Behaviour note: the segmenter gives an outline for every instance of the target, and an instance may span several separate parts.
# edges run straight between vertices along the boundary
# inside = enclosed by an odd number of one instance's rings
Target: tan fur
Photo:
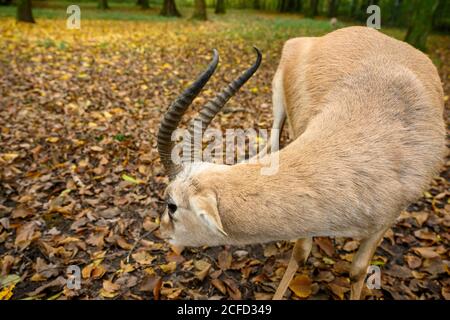
[[[351,27],[338,30],[319,38],[296,38],[286,42],[274,82],[274,93],[283,97],[281,105],[285,110],[293,141],[279,152],[279,172],[271,176],[260,175],[261,165],[245,163],[229,166],[201,163],[187,166],[168,187],[166,194],[173,199],[179,208],[175,214],[177,221],[170,221],[166,212],[162,218],[160,231],[178,245],[205,245],[244,244],[322,236],[356,237],[370,240],[359,268],[367,265],[367,255],[374,250],[381,233],[393,223],[402,209],[418,198],[439,169],[446,153],[443,114],[443,90],[435,67],[427,56],[407,44],[388,37],[375,30],[362,27]],[[215,196],[220,227],[224,232],[209,227],[191,207],[192,199],[206,193]],[[361,291],[361,273],[359,269],[357,291]]]

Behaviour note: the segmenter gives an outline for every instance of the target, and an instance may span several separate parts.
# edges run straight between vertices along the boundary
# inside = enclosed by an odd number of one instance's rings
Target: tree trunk
[[[253,0],[253,9],[258,10],[262,9],[261,8],[260,0]]]
[[[32,14],[32,7],[31,0],[19,0],[17,6],[17,21],[19,21],[31,23],[35,23],[35,21]]]
[[[357,16],[358,0],[352,0],[350,8],[350,11],[349,16],[352,18],[356,18]]]
[[[207,20],[207,18],[206,5],[205,0],[195,0],[194,5],[194,12],[192,16],[192,19],[201,20]]]
[[[226,13],[226,9],[225,0],[216,0],[216,4],[215,11],[216,14],[224,14]]]
[[[328,17],[333,18],[331,17],[336,17],[337,15],[340,2],[339,0],[329,0],[328,13]]]
[[[173,17],[180,17],[181,15],[178,10],[176,6],[175,0],[164,0],[162,9],[160,13],[160,15],[164,16]]]
[[[390,22],[390,23],[395,25],[399,25],[399,22],[401,15],[402,0],[394,0],[393,3],[391,11]]]
[[[102,10],[109,9],[108,1],[106,0],[99,0],[98,7],[100,9],[104,9]]]
[[[278,4],[278,8],[279,12],[296,12],[300,11],[301,7],[301,0],[280,0]]]
[[[405,39],[405,41],[409,43],[420,50],[425,51],[426,47],[427,38],[432,28],[432,24],[433,16],[439,3],[439,0],[412,0],[413,2],[414,13],[411,20]]]
[[[319,0],[310,0],[310,4],[307,13],[306,11],[306,16],[312,18],[318,15],[318,10]]]
[[[138,0],[137,3],[137,5],[141,6],[142,9],[146,9],[150,8],[149,4],[149,0]]]

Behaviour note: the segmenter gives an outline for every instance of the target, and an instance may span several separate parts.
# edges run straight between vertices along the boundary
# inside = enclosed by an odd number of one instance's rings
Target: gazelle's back
[[[364,27],[347,27],[317,38],[296,38],[288,41],[284,47],[279,69],[282,70],[287,112],[289,123],[292,127],[293,133],[297,136],[303,131],[311,117],[319,112],[326,95],[350,75],[355,73],[364,63],[381,62],[376,67],[382,72],[388,73],[392,67],[403,67],[411,71],[422,85],[429,96],[432,106],[443,113],[443,89],[436,68],[428,57],[408,44],[389,37],[373,29]]]
[[[426,56],[408,45],[367,28],[353,27],[340,30],[320,38],[301,38],[290,41],[284,48],[282,61],[278,73],[282,69],[284,91],[289,124],[295,140],[280,152],[280,172],[290,173],[289,182],[284,184],[282,192],[294,189],[298,183],[311,188],[310,198],[318,201],[311,209],[310,220],[302,222],[311,230],[315,229],[316,234],[355,235],[372,232],[381,226],[389,225],[403,208],[417,199],[439,169],[446,153],[442,87],[436,69]]]

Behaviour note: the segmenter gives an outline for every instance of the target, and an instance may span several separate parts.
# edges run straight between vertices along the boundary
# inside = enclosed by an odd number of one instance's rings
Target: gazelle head
[[[201,149],[201,145],[191,148],[193,143],[191,138],[185,139],[184,143],[189,145],[182,150],[193,150],[187,162],[185,155],[183,164],[174,162],[171,156],[174,145],[171,134],[177,129],[183,115],[189,106],[205,85],[216,69],[219,59],[218,53],[214,49],[212,61],[206,69],[171,105],[161,121],[157,139],[159,156],[170,180],[164,194],[167,207],[161,217],[160,231],[162,236],[175,245],[189,246],[216,245],[223,243],[228,234],[222,224],[216,192],[211,188],[200,178],[201,174],[227,170],[227,166],[197,161],[196,152]],[[198,116],[190,123],[189,128],[190,138],[194,132],[204,132],[214,117],[226,103],[257,70],[261,62],[261,54],[258,49],[254,48],[257,54],[257,61],[239,77],[233,81],[221,92],[201,109]]]

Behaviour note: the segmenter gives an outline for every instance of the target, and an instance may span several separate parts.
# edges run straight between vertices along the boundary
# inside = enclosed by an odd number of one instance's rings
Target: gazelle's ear
[[[217,231],[226,236],[229,236],[224,230],[218,210],[216,195],[212,192],[204,192],[191,197],[190,202],[191,208],[209,228],[213,231]]]

